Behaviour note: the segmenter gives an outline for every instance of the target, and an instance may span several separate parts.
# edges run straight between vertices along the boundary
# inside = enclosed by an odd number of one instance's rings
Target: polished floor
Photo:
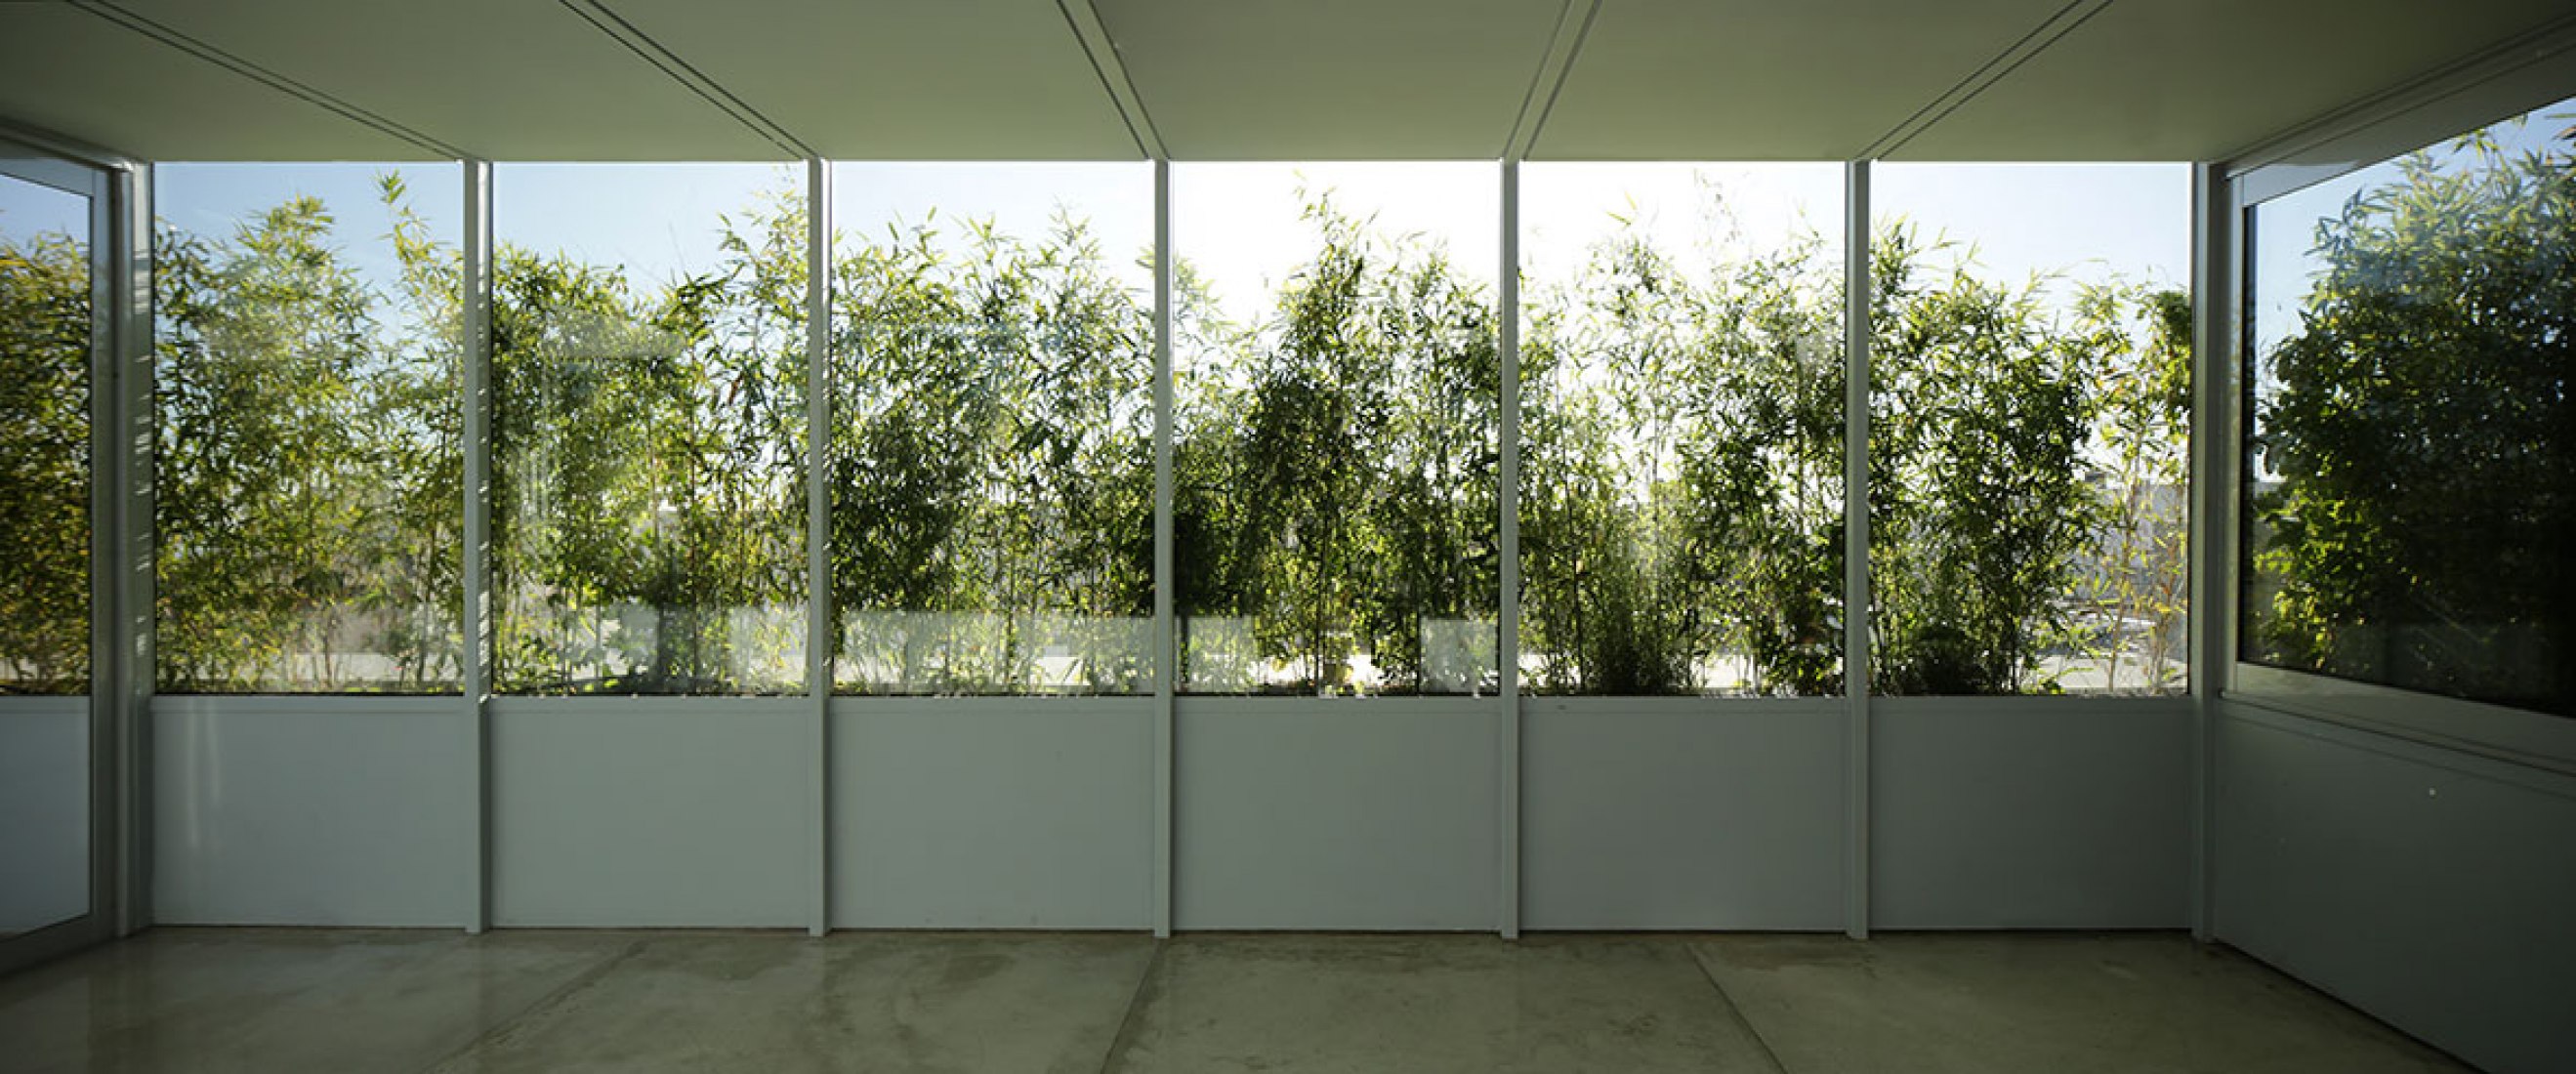
[[[1507,942],[1488,936],[1193,936],[1165,942],[1118,935],[861,933],[817,939],[772,933],[499,932],[475,938],[448,932],[167,929],[0,980],[0,1071],[862,1071],[987,1072],[1465,1071],[2366,1072],[2464,1069],[2436,1052],[2240,955],[2171,935],[1925,934],[1883,936],[1866,943],[1814,936],[1567,936]]]

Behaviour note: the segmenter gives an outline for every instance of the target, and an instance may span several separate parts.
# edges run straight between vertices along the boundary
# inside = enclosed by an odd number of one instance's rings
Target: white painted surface
[[[1844,738],[1848,703],[1839,699],[1531,698],[1523,701],[1523,926],[1532,930],[1841,930],[1843,920]]]
[[[82,915],[90,906],[90,699],[86,697],[0,697],[0,935],[26,932]]]
[[[1379,698],[1357,699],[1188,697],[1176,700],[1175,925],[1182,929],[1482,930],[1495,928],[1498,905],[1497,704],[1492,698]]]
[[[831,737],[831,925],[848,928],[1149,929],[1153,921],[1155,699],[1147,698],[841,698],[833,702]]]
[[[461,703],[455,698],[307,697],[158,697],[152,702],[152,894],[156,919],[165,924],[407,926],[460,925],[472,907],[471,864],[475,848],[472,751]]]
[[[2218,731],[2214,927],[2219,938],[2483,1068],[2499,1072],[2563,1072],[2576,1052],[2576,991],[2568,970],[2576,958],[2576,778],[2230,701],[2223,703]]]
[[[1883,698],[1872,701],[1871,924],[1880,929],[2021,928],[2183,928],[2189,926],[2193,702],[2182,698],[2033,698]]]
[[[502,926],[803,927],[810,911],[812,878],[806,849],[815,825],[808,775],[814,703],[808,699],[532,698],[496,700],[490,705],[492,906],[494,923]]]

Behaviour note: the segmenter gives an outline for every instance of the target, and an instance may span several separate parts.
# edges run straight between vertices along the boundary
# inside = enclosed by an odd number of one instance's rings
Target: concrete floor
[[[1117,935],[649,933],[167,929],[0,980],[0,1070],[13,1071],[1159,1071],[1980,1071],[2370,1072],[2464,1070],[2443,1056],[2245,957],[2169,935],[1924,934],[1884,936],[1865,944],[1813,936],[1566,936],[1507,943],[1489,936],[1194,936],[1168,942]]]

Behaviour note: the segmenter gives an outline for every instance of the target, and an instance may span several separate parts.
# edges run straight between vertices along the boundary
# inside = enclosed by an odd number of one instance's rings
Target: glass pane
[[[2259,205],[2250,214],[2248,383],[2251,388],[2241,657],[2251,662],[2576,716],[2576,573],[2565,545],[2576,524],[2576,342],[2568,329],[2576,291],[2576,102],[2570,100]]]
[[[1482,693],[1494,690],[1498,592],[1498,368],[1495,302],[1500,180],[1493,164],[1270,165],[1174,165],[1172,187],[1176,268],[1176,604],[1183,690],[1196,693]]]
[[[838,689],[852,692],[998,694],[1151,692],[1153,556],[1153,180],[1150,165],[843,165],[835,166],[834,351],[836,396],[830,463]]]
[[[1521,211],[1525,330],[1522,341],[1522,674],[1540,693],[1816,695],[1841,691],[1844,484],[1843,187],[1839,165],[1525,165]]]
[[[2185,687],[2190,334],[2188,166],[2180,165],[1918,165],[1885,165],[1874,170],[1872,470],[1873,691],[1890,694],[2173,693]]]
[[[0,664],[0,940],[83,915],[91,903],[90,672],[90,466],[89,373],[93,339],[91,209],[88,198],[0,174]]]
[[[460,176],[455,165],[171,164],[156,168],[156,375],[157,663],[162,692],[455,691],[461,677]]]
[[[90,596],[90,468],[89,369],[92,347],[91,205],[86,197],[0,175],[0,502],[9,505],[0,512],[0,694],[86,694],[89,688]]]
[[[562,165],[518,164],[494,168],[495,687],[510,693],[730,694],[799,691],[805,682],[805,307],[807,242],[802,176],[790,164]]]

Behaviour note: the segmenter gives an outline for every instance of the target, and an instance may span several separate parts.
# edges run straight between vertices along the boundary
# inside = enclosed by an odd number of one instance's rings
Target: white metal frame
[[[145,737],[140,731],[151,687],[150,428],[151,345],[149,243],[150,164],[44,131],[0,124],[0,174],[81,196],[88,202],[92,332],[88,369],[89,401],[90,632],[88,905],[81,915],[0,942],[0,971],[40,961],[116,936],[131,934],[149,922],[143,784]]]
[[[1873,371],[1871,356],[1871,160],[1848,162],[1845,173],[1845,491],[1844,692],[1849,707],[1846,726],[1846,934],[1853,939],[1868,939],[1870,928],[1870,847],[1871,773],[1870,705],[1872,654],[1871,580],[1869,570],[1869,437]]]

